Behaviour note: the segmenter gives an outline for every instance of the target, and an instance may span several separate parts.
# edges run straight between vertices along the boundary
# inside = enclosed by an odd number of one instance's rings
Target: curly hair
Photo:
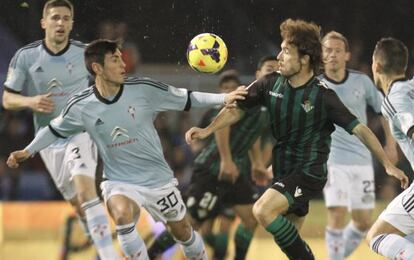
[[[308,55],[310,59],[310,67],[316,75],[321,67],[322,61],[321,31],[321,27],[312,22],[307,22],[303,20],[286,19],[280,26],[281,35],[284,40],[293,45],[297,47],[300,56]]]

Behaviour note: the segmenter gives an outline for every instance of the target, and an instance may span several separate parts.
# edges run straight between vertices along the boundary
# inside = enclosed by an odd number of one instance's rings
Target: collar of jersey
[[[312,76],[306,83],[298,87],[292,87],[289,82],[287,78],[286,77],[286,81],[288,85],[291,89],[291,90],[295,90],[293,91],[305,88],[307,86],[317,78],[314,76]]]
[[[333,79],[328,77],[325,73],[323,75],[325,79],[329,82],[333,84],[339,85],[344,83],[348,78],[349,74],[348,70],[345,70],[345,76],[341,81],[337,81]]]
[[[52,52],[47,46],[45,43],[45,40],[42,40],[42,45],[43,47],[49,55],[54,56],[58,56],[62,55],[68,50],[70,45],[69,40],[67,44],[62,50],[57,53]]]
[[[407,77],[404,77],[396,79],[391,82],[390,87],[388,91],[389,94],[391,90],[391,89],[396,82],[406,81],[408,80]]]
[[[106,104],[112,104],[118,101],[122,94],[124,86],[122,83],[118,92],[112,100],[109,100],[101,96],[97,88],[96,89],[96,85],[93,85],[93,90],[95,95],[98,100]]]

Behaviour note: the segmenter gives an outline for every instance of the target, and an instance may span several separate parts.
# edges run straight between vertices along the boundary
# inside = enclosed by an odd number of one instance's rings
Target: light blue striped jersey
[[[414,130],[414,82],[413,79],[408,81],[403,80],[394,82],[391,86],[388,94],[385,98],[382,105],[382,112],[388,121],[389,123],[392,134],[398,143],[401,149],[411,165],[411,168],[414,169],[414,144],[411,137]]]
[[[188,91],[146,78],[127,78],[117,94],[112,100],[104,99],[94,86],[76,95],[68,101],[67,105],[60,116],[50,122],[50,127],[56,135],[66,137],[82,131],[87,131],[96,143],[104,165],[104,175],[107,179],[135,184],[147,187],[160,187],[171,181],[173,177],[173,172],[165,160],[160,140],[153,123],[156,115],[159,111],[172,110],[189,110],[191,103]]]
[[[53,101],[55,102],[55,108],[53,112],[49,114],[33,112],[35,129],[37,131],[42,127],[47,126],[52,119],[58,116],[61,111],[72,94],[79,92],[88,87],[89,77],[84,61],[84,50],[86,45],[78,41],[70,40],[68,45],[60,53],[55,54],[48,49],[41,39],[25,46],[17,51],[10,63],[9,68],[8,75],[5,83],[6,91],[17,93],[22,92],[25,88],[28,96],[34,96],[51,92]]]
[[[321,80],[327,84],[330,89],[334,90],[340,99],[353,115],[355,115],[361,123],[366,124],[367,122],[367,116],[366,112],[367,106],[372,107],[375,112],[380,113],[381,111],[381,105],[383,98],[381,93],[376,88],[370,78],[366,75],[360,72],[352,70],[346,70],[346,74],[345,79],[340,82],[337,82],[324,75],[319,76]],[[370,152],[360,140],[356,136],[351,135],[342,128],[335,125],[335,130],[331,136],[332,138],[331,149],[328,161],[328,164],[357,165],[363,165],[372,164],[372,157]]]

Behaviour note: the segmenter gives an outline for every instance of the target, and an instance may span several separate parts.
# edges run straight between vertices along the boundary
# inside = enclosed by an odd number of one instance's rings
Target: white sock
[[[205,248],[204,243],[201,237],[198,233],[193,230],[192,229],[192,234],[189,240],[185,241],[186,242],[176,240],[182,247],[182,248],[187,259],[207,260],[208,258]]]
[[[85,213],[90,236],[92,239],[100,257],[103,260],[108,260],[119,259],[119,255],[115,249],[112,242],[112,238],[109,221],[108,220],[105,209],[99,199],[100,198],[96,198],[82,204],[81,207]]]
[[[352,254],[352,253],[358,246],[359,245],[366,234],[366,232],[361,231],[356,227],[355,226],[352,221],[350,221],[344,230],[343,234],[345,243],[345,251],[344,256],[347,257]]]
[[[373,251],[390,259],[401,260],[409,260],[414,259],[414,244],[400,236],[395,234],[382,234],[377,236],[370,241],[370,246]]]
[[[147,252],[147,249],[144,242],[135,229],[135,223],[131,223],[124,225],[117,225],[116,228],[118,236],[118,240],[125,255],[130,258],[127,259],[136,260],[145,260],[149,259]]]
[[[328,253],[328,259],[331,260],[343,260],[344,258],[345,246],[343,235],[343,230],[341,229],[334,229],[326,228],[325,233],[325,239],[327,247]]]

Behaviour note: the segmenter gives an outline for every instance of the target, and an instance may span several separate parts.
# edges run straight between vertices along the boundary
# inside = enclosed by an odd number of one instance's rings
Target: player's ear
[[[347,51],[345,55],[345,60],[346,62],[350,61],[351,57],[351,52]]]
[[[306,65],[306,64],[310,65],[310,56],[308,54],[304,54],[306,55],[303,55],[300,59],[302,65]]]
[[[96,75],[101,75],[103,70],[103,69],[102,65],[96,62],[93,62],[91,66],[93,71],[94,71]]]
[[[42,29],[46,29],[45,19],[43,17],[40,21],[41,27]]]

